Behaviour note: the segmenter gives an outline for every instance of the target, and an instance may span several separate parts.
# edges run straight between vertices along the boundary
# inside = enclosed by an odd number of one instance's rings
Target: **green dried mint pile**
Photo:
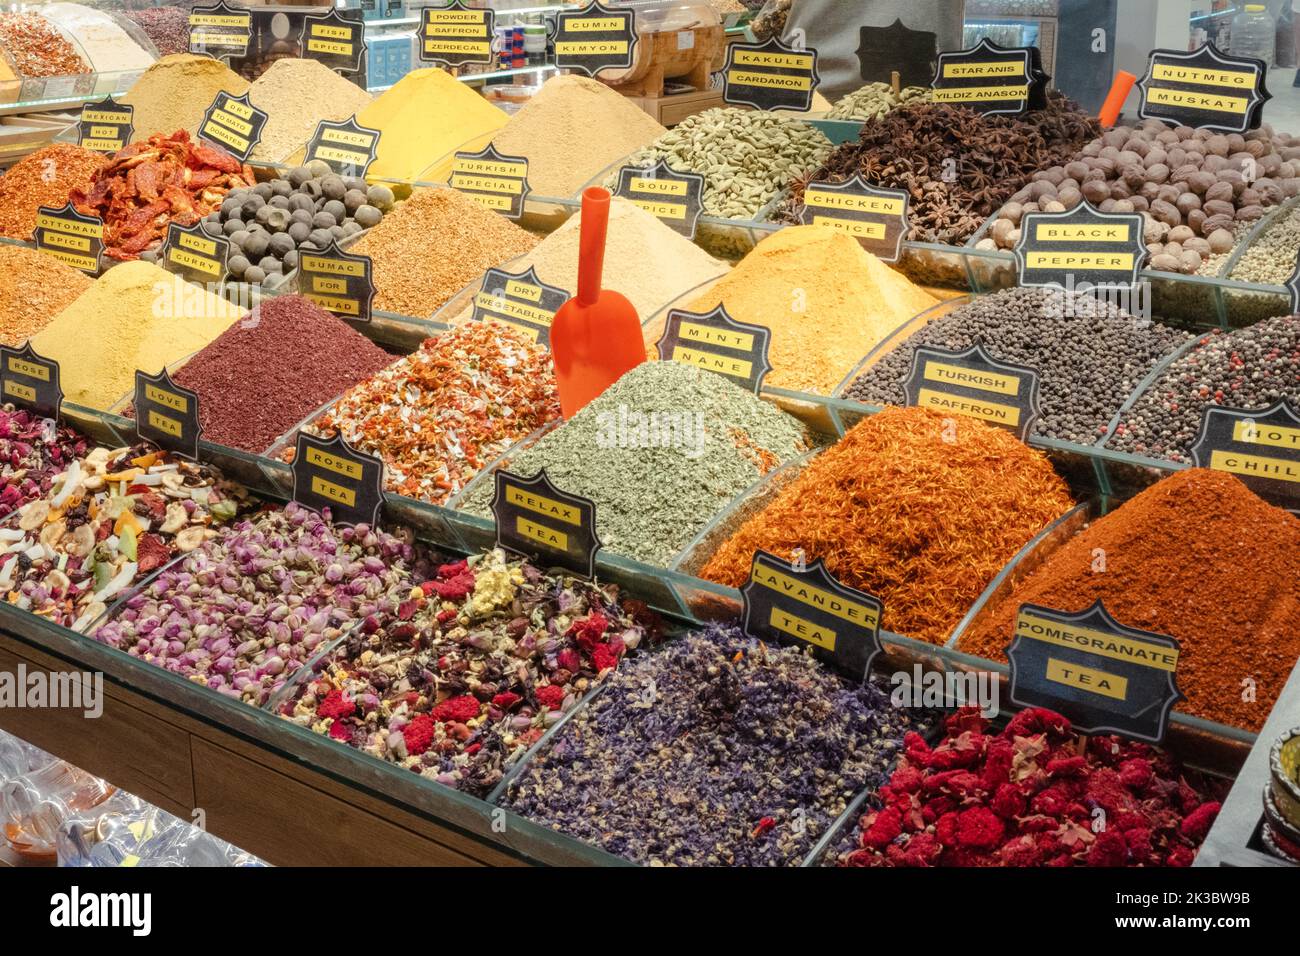
[[[771,112],[716,107],[691,116],[651,144],[629,156],[625,164],[651,166],[661,158],[678,171],[698,173],[704,175],[703,209],[706,214],[731,219],[750,219],[794,179],[819,166],[829,156],[833,145],[820,131],[806,122]],[[617,182],[617,171],[605,184],[613,189]]]
[[[563,425],[509,459],[503,467],[526,478],[545,468],[551,481],[562,490],[590,498],[596,503],[596,526],[605,548],[613,553],[665,567],[704,527],[710,518],[761,477],[808,448],[804,428],[797,420],[719,375],[675,362],[659,361],[638,365]],[[495,482],[488,476],[468,492],[461,508],[487,518]]]

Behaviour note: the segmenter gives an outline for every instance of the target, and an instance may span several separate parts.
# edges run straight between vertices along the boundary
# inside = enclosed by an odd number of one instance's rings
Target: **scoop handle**
[[[588,187],[582,195],[578,274],[577,302],[584,306],[593,305],[599,296],[601,289],[604,256],[611,196],[609,191],[601,187]]]
[[[1104,128],[1110,128],[1115,125],[1127,97],[1137,79],[1136,75],[1120,69],[1113,80],[1112,86],[1103,104],[1098,116],[1099,123]]]

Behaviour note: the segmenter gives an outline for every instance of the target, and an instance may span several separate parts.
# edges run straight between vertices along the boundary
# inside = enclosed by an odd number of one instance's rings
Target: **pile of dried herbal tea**
[[[617,588],[572,577],[551,577],[531,564],[497,550],[442,566],[393,611],[353,633],[325,660],[320,674],[280,708],[285,718],[447,786],[480,796],[487,794],[517,760],[630,650],[655,634],[657,623],[640,602],[620,603]]]
[[[1073,505],[1069,490],[1043,454],[1022,444],[1009,432],[970,418],[948,418],[926,409],[891,407],[858,423],[836,444],[816,457],[765,506],[741,525],[703,566],[701,577],[738,588],[749,578],[754,552],[761,549],[791,561],[800,551],[808,561],[821,558],[838,581],[881,598],[884,605],[883,629],[941,645],[986,586],[1024,544]]]
[[[845,680],[797,647],[768,646],[744,635],[737,627],[714,625],[627,660],[611,678],[609,687],[566,725],[508,786],[502,805],[530,819],[638,863],[648,865],[753,866],[798,865],[860,790],[879,786],[908,733],[920,727],[917,717],[892,705],[882,682]]]
[[[6,404],[0,407],[0,519],[6,518],[24,504],[48,493],[55,478],[63,473],[71,462],[85,454],[88,444],[85,437],[71,429],[35,415],[29,411]]]

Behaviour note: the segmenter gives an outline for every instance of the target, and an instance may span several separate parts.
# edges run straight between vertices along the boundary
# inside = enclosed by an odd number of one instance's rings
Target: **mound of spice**
[[[0,588],[9,603],[79,632],[94,624],[118,595],[181,553],[192,551],[217,533],[212,526],[234,519],[247,497],[242,488],[224,481],[216,470],[140,446],[113,451],[99,446],[73,463],[51,485],[46,495],[21,507],[15,527],[0,531],[8,555],[0,559]]]
[[[325,402],[388,365],[392,357],[345,322],[299,295],[269,297],[194,356],[174,376],[175,383],[198,392],[201,423],[205,440],[259,454]]]
[[[1184,332],[1134,317],[1125,310],[1090,295],[1035,288],[1016,288],[976,297],[924,326],[875,362],[846,389],[845,397],[872,404],[904,404],[903,385],[911,372],[915,350],[922,346],[962,352],[979,342],[996,359],[1035,368],[1040,374],[1041,416],[1033,423],[1032,434],[1091,446],[1104,436],[1113,418],[1127,398],[1157,363],[1190,337]]]
[[[865,121],[877,119],[893,109],[916,100],[929,101],[931,94],[928,88],[909,86],[896,93],[890,84],[882,82],[873,82],[843,96],[826,114],[825,119],[845,121]]]
[[[109,13],[76,3],[55,2],[42,4],[40,14],[74,38],[80,50],[89,62],[91,71],[100,74],[109,74],[143,70],[154,62],[154,57],[135,41]]]
[[[609,687],[561,730],[509,786],[502,805],[526,817],[643,865],[797,866],[860,790],[879,786],[907,734],[919,726],[906,710],[895,708],[877,681],[849,682],[796,648],[763,645],[732,626],[710,625],[706,630],[667,642],[661,649],[627,660],[610,679]]]
[[[205,113],[219,92],[224,91],[237,96],[249,91],[249,83],[228,68],[222,61],[206,56],[179,53],[163,57],[147,69],[119,101],[133,106],[134,132],[132,142],[144,140],[156,134],[169,134],[182,129],[195,136]]]
[[[0,407],[0,519],[6,518],[22,505],[47,493],[56,477],[62,474],[70,462],[86,453],[87,440],[72,429],[35,416],[29,411],[6,404]]]
[[[284,703],[280,712],[288,719],[445,785],[479,796],[487,794],[517,760],[630,650],[655,633],[653,618],[638,601],[620,607],[617,588],[570,577],[550,577],[534,566],[496,551],[444,565],[376,629],[368,625],[348,636],[298,698]]]
[[[188,52],[189,42],[188,12],[175,6],[163,6],[132,10],[124,10],[119,12],[137,24],[153,44],[161,56],[184,53]]]
[[[700,285],[725,273],[729,265],[717,259],[630,201],[615,197],[610,204],[601,287],[626,295],[644,321],[676,299]],[[508,264],[509,271],[520,273],[532,266],[543,281],[574,294],[577,288],[581,219],[581,212],[573,216],[521,258]],[[453,324],[469,320],[473,310],[472,305],[450,320]]]
[[[946,719],[946,737],[932,749],[917,733],[907,734],[905,753],[879,797],[880,807],[860,819],[859,847],[839,861],[847,866],[1101,866],[1189,866],[1221,808],[1212,782],[1183,769],[1172,756],[1149,745],[1114,736],[1094,735],[1081,741],[1065,717],[1040,707],[1021,711],[996,735],[976,708],[963,708]]]
[[[416,317],[428,317],[468,284],[481,279],[485,270],[520,256],[537,245],[539,239],[497,213],[488,210],[468,196],[446,187],[416,190],[409,199],[401,203],[349,250],[354,253],[371,257],[376,290],[375,308]],[[414,254],[413,250],[428,248],[431,243],[443,251],[433,254]]]
[[[313,59],[287,57],[275,61],[248,89],[251,105],[268,113],[268,119],[262,130],[261,139],[251,155],[253,161],[284,162],[291,154],[305,146],[322,120],[337,122],[346,120],[371,103],[372,97],[364,89]]]
[[[1300,579],[1300,519],[1264,502],[1233,475],[1205,469],[1188,469],[1167,477],[1087,527],[1021,580],[1007,598],[985,609],[961,638],[960,650],[995,660],[1004,660],[1020,605],[1030,603],[1071,613],[1085,610],[1099,599],[1122,625],[1174,636],[1181,646],[1176,682],[1188,699],[1177,706],[1181,712],[1258,731],[1300,656],[1300,607],[1296,600],[1295,582]],[[1243,682],[1250,680],[1255,692],[1244,700]]]
[[[1236,262],[1228,278],[1244,282],[1277,285],[1284,285],[1294,270],[1297,252],[1300,247],[1300,200],[1289,203],[1290,209],[1280,211],[1278,216],[1255,237]],[[1300,162],[1294,162],[1294,166],[1300,166]]]
[[[732,271],[686,309],[705,314],[721,302],[735,320],[772,329],[769,355],[773,368],[764,383],[788,389],[828,395],[881,339],[938,301],[865,250],[854,238],[827,227],[811,225],[786,228],[766,237]],[[662,321],[647,329],[647,344],[652,346],[662,334]]]
[[[0,12],[0,43],[13,59],[21,76],[31,78],[72,75],[92,72],[91,67],[62,32],[53,24],[38,13],[30,12]]]
[[[68,196],[80,213],[100,217],[104,223],[105,254],[117,260],[131,260],[161,245],[172,222],[189,227],[219,208],[229,191],[254,184],[253,170],[222,150],[192,139],[183,128],[169,135],[157,134],[142,142],[137,140],[114,155],[108,164],[97,171],[90,186],[74,188]]]
[[[508,460],[509,471],[528,478],[544,468],[557,488],[595,501],[598,533],[609,552],[665,567],[702,530],[711,517],[759,478],[806,449],[804,428],[797,420],[720,375],[680,363],[651,361],[635,367],[569,420]],[[460,507],[488,517],[495,483],[485,479],[469,491]]]
[[[242,314],[240,308],[144,261],[122,263],[108,270],[31,340],[32,347],[39,353],[61,363],[61,382],[67,401],[99,409],[109,409],[134,390],[134,372],[138,369],[151,373],[181,361],[206,346]]]
[[[546,81],[538,92],[493,136],[492,143],[503,155],[528,157],[529,162],[528,179],[532,190],[540,196],[569,197],[608,167],[665,133],[666,129],[628,99],[598,80],[576,75],[557,75]],[[599,136],[590,136],[592,129],[599,129]]]
[[[15,348],[46,326],[54,317],[91,286],[93,280],[84,273],[41,251],[19,246],[0,244],[0,343]]]
[[[1300,409],[1300,316],[1275,317],[1227,334],[1216,331],[1204,336],[1191,351],[1174,361],[1125,414],[1106,446],[1117,450],[1180,462],[1190,462],[1189,450],[1196,440],[1205,410],[1216,405],[1240,409],[1264,409],[1284,399]]]
[[[919,101],[896,108],[864,126],[859,141],[841,144],[817,170],[794,181],[792,199],[784,211],[787,221],[797,221],[805,185],[810,182],[842,182],[857,174],[876,186],[908,190],[911,197],[909,239],[961,245],[979,229],[985,218],[998,210],[1037,170],[1065,161],[1099,132],[1098,124],[1057,93],[1049,93],[1047,108],[1016,116],[981,114],[967,108]]]
[[[550,353],[508,325],[472,323],[426,340],[416,352],[397,361],[347,392],[309,427],[310,432],[326,436],[340,433],[356,449],[382,457],[386,466],[386,486],[391,492],[441,505],[460,491],[484,467],[529,433],[561,418]]]
[[[368,526],[337,527],[292,502],[281,509],[267,509],[206,541],[182,561],[161,572],[147,587],[124,602],[124,608],[90,636],[230,697],[261,707],[318,650],[363,620],[371,628],[398,609],[433,571],[436,560],[404,539]]]
[[[1073,505],[1069,490],[1042,454],[1020,443],[1011,433],[972,419],[950,419],[925,409],[890,407],[856,425],[834,446],[817,456],[765,507],[746,521],[709,559],[700,576],[738,588],[749,578],[753,555],[761,549],[792,561],[799,550],[809,562],[819,558],[839,581],[883,600],[885,630],[941,645],[984,588],[1026,542]]]
[[[0,236],[27,242],[32,239],[39,206],[61,207],[69,201],[69,194],[75,189],[88,188],[96,172],[109,161],[105,155],[68,144],[52,144],[34,152],[13,165],[0,179]]]

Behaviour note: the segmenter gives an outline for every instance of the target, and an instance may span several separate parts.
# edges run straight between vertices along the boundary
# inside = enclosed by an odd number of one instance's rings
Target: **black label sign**
[[[811,108],[813,92],[820,80],[817,68],[817,52],[814,48],[796,49],[773,37],[762,44],[730,44],[727,48],[727,59],[724,71],[723,101],[732,105],[748,105],[760,110],[788,110],[807,112]]]
[[[765,376],[771,369],[769,358],[770,328],[738,322],[731,318],[722,304],[708,313],[702,314],[675,309],[668,313],[664,333],[657,344],[659,358],[694,366],[726,376],[748,390],[758,394]]]
[[[230,242],[226,237],[213,237],[203,232],[200,223],[190,227],[183,227],[176,223],[170,223],[160,254],[159,260],[163,267],[189,281],[202,285],[219,283],[225,276],[229,254]]]
[[[367,49],[364,24],[359,20],[350,20],[343,17],[333,8],[321,16],[308,16],[304,18],[300,38],[300,46],[303,58],[314,59],[333,70],[355,74],[359,70]]]
[[[1056,213],[1036,212],[1025,214],[1021,226],[1021,236],[1014,250],[1021,285],[1051,287],[1084,291],[1088,288],[1131,288],[1135,286],[1147,250],[1143,237],[1143,219],[1140,213],[1125,214],[1101,213],[1085,201],[1068,211]]]
[[[1030,48],[1003,48],[984,38],[972,49],[940,53],[932,85],[933,99],[938,102],[967,107],[983,113],[1022,114],[1030,107],[1031,88],[1042,81],[1033,68]]]
[[[77,129],[78,145],[89,150],[106,153],[113,153],[124,148],[130,141],[134,131],[133,120],[133,109],[131,105],[116,102],[109,96],[103,100],[83,106]]]
[[[497,268],[489,269],[485,274],[482,285],[473,302],[472,319],[477,321],[494,320],[509,324],[527,333],[537,342],[549,348],[549,336],[554,315],[571,296],[566,290],[543,283],[538,277],[534,268],[530,267],[525,273],[516,274]]]
[[[263,128],[268,120],[268,114],[251,105],[248,93],[236,96],[221,90],[205,112],[198,130],[199,138],[213,143],[229,152],[242,162],[247,160],[260,140]]]
[[[337,174],[344,177],[362,177],[376,158],[381,132],[377,130],[361,127],[354,116],[343,122],[320,121],[307,146],[304,164],[317,159],[322,160]]]
[[[199,416],[199,400],[196,392],[176,385],[164,368],[157,376],[151,376],[138,369],[135,374],[135,411],[138,439],[197,461],[201,426]]]
[[[372,309],[375,292],[371,257],[342,252],[335,241],[331,241],[330,245],[322,252],[300,251],[298,285],[300,293],[325,310],[353,322],[369,322],[372,317]]]
[[[654,216],[670,228],[689,239],[694,239],[699,218],[702,213],[702,195],[704,178],[702,174],[676,172],[661,158],[652,166],[625,166],[620,169],[615,194],[629,200]]]
[[[64,394],[60,384],[60,371],[58,362],[39,355],[31,348],[30,343],[26,343],[20,348],[0,347],[0,390],[3,394],[3,401],[29,410],[37,415],[54,419],[58,417]]]
[[[1259,125],[1262,104],[1271,98],[1264,84],[1267,71],[1264,62],[1254,58],[1226,56],[1210,42],[1191,52],[1157,49],[1150,54],[1147,72],[1138,83],[1141,93],[1138,114],[1142,119],[1153,119],[1193,127],[1241,133]]]
[[[42,206],[38,208],[37,223],[33,235],[36,246],[66,264],[91,275],[98,275],[104,246],[102,219],[77,212],[68,202],[61,208]]]
[[[594,501],[564,492],[554,486],[544,470],[526,480],[505,470],[495,473],[495,492],[491,506],[495,517],[497,546],[527,556],[537,556],[589,578],[594,576],[595,557],[602,545],[596,530]]]
[[[935,32],[910,30],[897,18],[888,28],[861,26],[859,47],[856,51],[859,61],[861,79],[867,83],[878,82],[891,83],[893,72],[899,73],[901,89],[911,86],[924,87],[930,83],[935,72],[937,52],[937,37]]]
[[[597,2],[576,11],[558,13],[553,35],[556,66],[563,70],[572,70],[592,77],[605,70],[631,67],[634,60],[634,51],[639,39],[635,23],[635,11],[629,8],[609,8]]]
[[[852,178],[841,183],[808,183],[805,189],[801,221],[806,224],[823,225],[846,233],[857,239],[864,248],[885,262],[896,262],[900,256],[902,243],[910,227],[908,216],[909,195],[906,191],[879,189],[869,184],[856,173]]]
[[[469,9],[459,0],[455,0],[450,6],[435,8],[424,7],[419,32],[419,57],[422,61],[439,63],[451,67],[474,63],[493,63],[492,42],[495,24],[495,12],[487,9]]]
[[[1012,641],[1006,653],[1010,664],[1010,698],[1020,707],[1044,707],[1064,714],[1082,733],[1116,733],[1158,744],[1163,740],[1170,711],[1179,700],[1185,699],[1176,686],[1176,671],[1181,650],[1177,640],[1169,636],[1133,629],[1116,622],[1099,600],[1083,613],[1071,614],[1030,604],[1021,605]]]
[[[450,181],[451,186],[475,199],[484,207],[500,213],[508,218],[517,219],[523,215],[526,196],[531,190],[527,179],[529,162],[526,157],[504,156],[491,145],[476,153],[455,153]]]
[[[227,59],[246,55],[250,42],[252,30],[252,15],[249,10],[233,8],[223,0],[212,7],[194,7],[189,15],[189,53],[207,55],[217,59]]]
[[[384,499],[383,485],[384,465],[379,458],[356,451],[339,435],[324,439],[299,431],[292,468],[294,482],[292,500],[320,514],[328,509],[331,520],[337,525],[376,524]]]
[[[743,605],[743,630],[749,636],[760,640],[810,645],[815,656],[830,663],[855,681],[865,679],[875,656],[883,651],[878,634],[884,606],[878,598],[842,585],[826,570],[820,558],[807,565],[793,564],[762,550],[754,554],[750,577],[741,590]]]
[[[950,413],[976,418],[1011,431],[1022,441],[1026,439],[1034,422],[1040,416],[1039,373],[1030,367],[997,361],[978,343],[969,349],[959,352],[920,346],[915,351],[911,370],[903,385],[907,405],[927,408],[940,413]]]
[[[1253,411],[1211,406],[1205,410],[1198,438],[1189,451],[1194,465],[1231,473],[1237,476],[1253,491],[1270,503],[1294,513],[1300,513],[1300,416],[1284,401],[1267,408]]]
[[[1298,254],[1296,265],[1291,275],[1286,284],[1286,286],[1290,294],[1290,314],[1300,314],[1300,254]]]

